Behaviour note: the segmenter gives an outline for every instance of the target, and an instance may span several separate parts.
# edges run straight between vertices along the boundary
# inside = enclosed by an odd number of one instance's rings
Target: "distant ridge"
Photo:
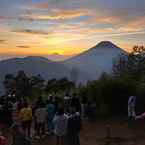
[[[65,67],[64,64],[58,63],[60,62],[55,62],[51,61],[44,57],[34,56],[27,56],[29,57],[19,58],[13,58],[6,60],[4,60],[0,61],[0,94],[4,91],[3,84],[4,83],[2,83],[6,74],[11,74],[11,73],[15,75],[19,70],[23,70],[29,76],[37,75],[39,74],[46,80],[48,80],[54,78],[59,79],[65,77],[69,77],[69,72],[68,68]]]
[[[52,61],[44,57],[40,56],[27,56],[25,57],[16,57],[2,60],[0,62],[11,61],[20,61],[24,60],[23,61],[28,60],[32,60],[35,61],[33,60],[40,61],[38,60],[43,61],[47,61],[45,62]]]
[[[81,83],[85,83],[89,80],[93,80],[99,78],[102,72],[104,72],[111,73],[112,67],[112,60],[117,57],[120,53],[127,54],[124,50],[120,48],[116,45],[111,42],[107,41],[102,41],[90,49],[76,56],[60,62],[55,62],[48,59],[44,57],[38,56],[29,56],[21,58],[13,58],[5,60],[0,61],[0,95],[4,90],[3,85],[2,83],[5,75],[10,73],[15,74],[20,70],[24,70],[26,74],[30,76],[39,74],[46,80],[54,78],[59,79],[65,77],[72,79],[71,75],[73,75],[72,71],[73,72],[75,72],[75,78],[77,82],[78,83],[83,82]]]

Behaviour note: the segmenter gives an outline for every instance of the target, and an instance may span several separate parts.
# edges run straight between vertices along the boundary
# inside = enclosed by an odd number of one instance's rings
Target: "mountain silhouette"
[[[75,68],[80,70],[86,74],[87,74],[87,79],[89,80],[96,79],[100,76],[102,72],[105,72],[110,73],[112,69],[113,59],[115,59],[120,53],[126,54],[127,52],[120,48],[116,45],[111,42],[107,41],[102,41],[90,49],[76,56],[65,61],[64,60],[64,65],[70,69]]]
[[[2,83],[6,74],[11,74],[9,73],[16,74],[19,70],[23,70],[29,76],[37,75],[39,74],[46,80],[54,78],[59,79],[65,77],[66,77],[72,80],[74,79],[78,83],[80,82],[85,83],[89,80],[93,80],[99,78],[102,72],[112,73],[111,72],[113,59],[114,59],[121,53],[128,53],[114,44],[108,41],[102,41],[95,46],[88,50],[76,56],[60,62],[55,62],[47,59],[47,58],[39,56],[30,56],[22,58],[14,58],[0,61],[0,95],[2,91],[3,93],[3,83]]]

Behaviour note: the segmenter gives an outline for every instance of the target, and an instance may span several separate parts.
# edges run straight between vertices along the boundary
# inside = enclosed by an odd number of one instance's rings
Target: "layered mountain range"
[[[14,58],[0,61],[0,93],[3,92],[3,82],[2,84],[5,75],[12,73],[16,75],[17,71],[21,70],[25,71],[26,74],[30,76],[39,74],[46,80],[53,78],[55,78],[59,79],[65,77],[69,79],[75,79],[74,81],[85,83],[89,80],[93,80],[99,78],[99,77],[103,71],[104,72],[111,73],[112,69],[113,59],[115,59],[119,54],[124,53],[122,54],[128,53],[114,44],[108,41],[102,41],[102,42],[82,53],[76,56],[60,62],[55,62],[47,59],[47,58],[39,56],[30,56],[23,58]]]

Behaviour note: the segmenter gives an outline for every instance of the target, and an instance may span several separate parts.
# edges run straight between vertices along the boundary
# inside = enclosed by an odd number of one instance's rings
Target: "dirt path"
[[[145,122],[135,122],[135,124],[130,129],[128,126],[128,122],[124,120],[119,120],[113,119],[109,121],[111,126],[111,136],[110,140],[106,139],[106,121],[101,119],[94,122],[84,121],[83,123],[83,127],[80,135],[81,143],[81,145],[145,145]],[[34,140],[32,141],[33,145],[55,145],[55,137],[53,136],[47,136],[45,139],[41,140]]]

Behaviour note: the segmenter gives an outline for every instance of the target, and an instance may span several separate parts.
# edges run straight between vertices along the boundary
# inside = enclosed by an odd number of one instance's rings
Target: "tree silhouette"
[[[16,92],[16,83],[15,78],[13,74],[7,74],[4,79],[4,82],[3,83],[5,88],[6,94],[12,94]]]
[[[45,86],[44,83],[45,81],[40,74],[36,76],[32,76],[30,79],[30,85],[32,89],[33,94],[36,94],[40,96],[41,95],[43,90]]]
[[[55,93],[56,94],[58,92],[62,92],[62,91],[66,93],[67,92],[68,93],[73,89],[75,88],[75,84],[71,81],[70,81],[66,78],[61,78],[63,79],[55,80],[57,79],[52,79],[48,81],[45,89],[45,92],[50,93]]]
[[[134,46],[132,52],[128,54],[123,54],[118,57],[115,62],[113,66],[113,71],[115,75],[120,76],[124,76],[131,77],[138,80],[145,77],[145,47],[143,46]]]
[[[37,95],[37,96],[41,94],[43,89],[44,89],[44,80],[41,76],[41,75],[34,76],[30,77],[27,76],[24,71],[18,71],[17,75],[15,76],[12,74],[8,74],[5,76],[4,85],[6,92],[6,94],[15,94],[15,96],[19,98],[26,97],[31,97]]]

